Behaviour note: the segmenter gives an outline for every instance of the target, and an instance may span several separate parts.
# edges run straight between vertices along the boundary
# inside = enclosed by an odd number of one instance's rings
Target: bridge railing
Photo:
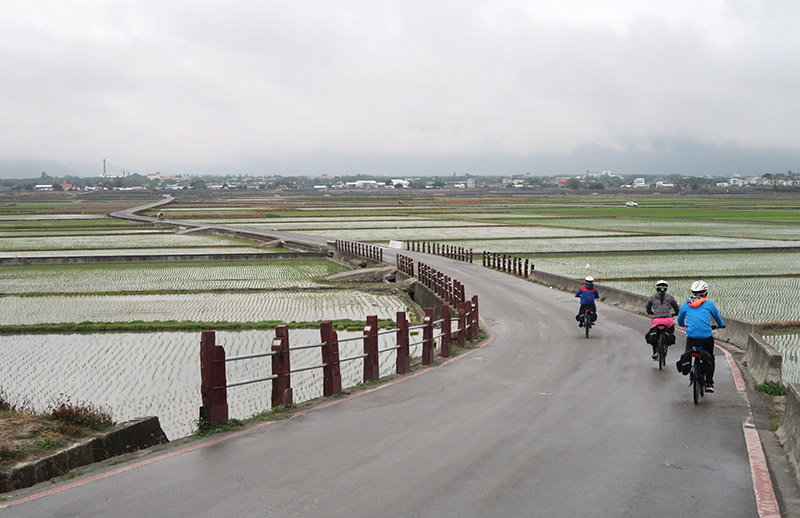
[[[335,240],[335,246],[337,251],[348,254],[366,258],[381,262],[383,261],[383,248],[377,245],[360,242],[341,240]]]
[[[277,326],[270,350],[246,355],[226,357],[225,349],[216,343],[215,331],[202,331],[200,343],[202,405],[200,409],[200,419],[211,426],[228,422],[228,389],[261,382],[271,382],[271,408],[293,405],[292,375],[309,370],[321,369],[323,373],[323,396],[331,396],[342,392],[342,379],[340,367],[342,363],[361,360],[363,365],[362,381],[380,379],[379,361],[380,355],[396,351],[395,373],[402,374],[409,372],[411,367],[410,347],[421,346],[421,365],[433,364],[438,339],[440,357],[449,357],[454,343],[459,347],[464,347],[467,341],[473,342],[478,339],[478,298],[474,295],[471,301],[459,303],[454,317],[448,305],[441,306],[441,318],[434,321],[434,308],[426,308],[422,324],[410,326],[405,312],[396,312],[396,328],[380,331],[376,314],[367,316],[362,336],[340,339],[330,320],[320,323],[320,343],[291,346],[289,338],[289,329],[286,325]],[[231,381],[227,379],[226,363],[244,361],[265,357],[271,357],[271,372],[255,378]],[[305,349],[320,349],[320,363],[292,367],[289,353]],[[349,341],[362,341],[362,353],[340,359],[339,343]],[[380,350],[378,336],[395,334],[395,345]],[[422,340],[410,342],[411,331],[421,330]]]
[[[529,279],[534,269],[534,263],[526,258],[517,257],[510,254],[482,251],[481,256],[482,266]],[[474,257],[473,250],[446,244],[426,241],[407,241],[406,248],[410,251],[426,253],[466,262],[473,262]]]
[[[485,267],[526,278],[530,278],[533,274],[534,268],[533,262],[526,258],[524,259],[508,254],[506,254],[484,251],[482,253],[482,265]]]
[[[437,255],[465,262],[473,262],[473,250],[441,243],[422,241],[407,241],[406,246],[407,250]]]

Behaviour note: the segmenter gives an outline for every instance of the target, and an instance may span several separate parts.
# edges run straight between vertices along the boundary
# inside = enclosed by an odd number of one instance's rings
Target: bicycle
[[[585,330],[585,336],[588,340],[589,336],[589,331],[591,326],[593,325],[592,312],[591,308],[587,308],[584,310],[583,321],[583,326]]]
[[[660,369],[661,371],[666,363],[667,349],[667,340],[666,325],[658,325],[656,326],[659,331],[659,335],[657,345],[657,349],[659,371]]]
[[[692,389],[694,403],[698,404],[700,398],[704,397],[705,387],[705,377],[704,368],[702,357],[702,349],[695,346],[690,351],[692,359],[692,365],[689,376],[690,376],[689,382]]]
[[[700,398],[704,397],[706,384],[705,371],[705,367],[702,353],[709,354],[701,348],[695,345],[690,351],[692,362],[690,373],[690,379],[689,383],[692,388],[693,398],[694,403],[698,404]],[[711,325],[712,330],[717,329],[717,326]]]

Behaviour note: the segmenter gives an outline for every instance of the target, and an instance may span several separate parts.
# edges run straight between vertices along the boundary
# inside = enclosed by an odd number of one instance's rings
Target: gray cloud
[[[0,6],[0,100],[0,160],[13,161],[31,157],[82,170],[105,159],[121,168],[141,172],[243,171],[254,167],[298,169],[310,174],[340,168],[430,172],[461,170],[481,174],[517,169],[540,173],[605,169],[693,174],[713,170],[728,172],[746,165],[754,173],[797,168],[800,144],[794,136],[800,113],[798,68],[793,66],[800,7],[777,1],[678,1],[662,6],[625,1],[594,3],[509,0],[429,1],[156,2],[151,0],[83,2],[36,1]]]

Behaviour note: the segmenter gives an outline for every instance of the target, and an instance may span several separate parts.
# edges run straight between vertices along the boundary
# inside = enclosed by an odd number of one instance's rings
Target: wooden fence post
[[[442,326],[441,349],[441,357],[449,357],[451,350],[451,313],[449,305],[444,305],[441,309]]]
[[[406,313],[401,311],[396,313],[397,331],[396,337],[397,341],[396,370],[397,374],[403,374],[409,372],[410,368],[409,337],[409,324],[406,318]]]
[[[472,301],[472,316],[471,333],[473,342],[478,340],[479,334],[479,311],[478,296],[473,294]]]
[[[225,352],[223,347],[215,345],[215,331],[203,331],[201,335],[200,353],[201,373],[201,385],[202,405],[200,409],[200,419],[212,426],[228,422],[228,412],[225,361]]]
[[[290,364],[288,327],[285,325],[276,326],[275,337],[273,340],[271,349],[273,353],[272,360],[272,372],[277,378],[273,380],[272,387],[271,404],[273,409],[279,406],[287,407],[291,405],[293,397],[292,392],[290,374]]]
[[[468,303],[462,302],[458,304],[458,325],[459,331],[457,339],[458,348],[459,347],[463,348],[465,346],[467,329],[466,326],[466,304]]]
[[[364,352],[367,356],[364,358],[363,369],[364,380],[379,380],[379,374],[378,336],[378,322],[377,315],[366,316],[366,325],[363,332],[364,336]]]
[[[324,344],[322,348],[322,361],[325,366],[323,369],[323,395],[327,397],[342,392],[342,384],[339,357],[338,336],[332,325],[330,320],[321,322],[320,328],[321,338]]]
[[[422,365],[430,365],[433,361],[433,320],[434,308],[425,308],[425,316],[423,320],[424,325],[423,332],[423,336]]]

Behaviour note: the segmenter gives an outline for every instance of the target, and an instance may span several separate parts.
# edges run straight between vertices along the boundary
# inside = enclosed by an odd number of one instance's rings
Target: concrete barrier
[[[759,334],[756,325],[750,322],[743,321],[727,317],[723,314],[723,318],[727,328],[717,330],[714,335],[720,339],[738,346],[744,351],[748,346],[751,334]]]
[[[800,483],[800,384],[791,383],[786,385],[786,390],[785,411],[777,435],[782,444],[787,457],[794,468],[796,474]]]
[[[331,282],[382,282],[386,281],[389,277],[393,277],[396,271],[396,267],[391,266],[366,268],[355,270],[350,270],[329,275],[323,279]]]
[[[0,493],[31,486],[37,483],[62,475],[75,468],[155,445],[169,442],[161,428],[157,417],[146,417],[118,424],[109,430],[79,441],[75,444],[37,460],[12,466],[0,473]]]
[[[782,355],[759,335],[755,333],[751,333],[748,338],[747,349],[744,357],[747,364],[747,369],[753,377],[756,383],[762,383],[766,381],[782,382]]]

